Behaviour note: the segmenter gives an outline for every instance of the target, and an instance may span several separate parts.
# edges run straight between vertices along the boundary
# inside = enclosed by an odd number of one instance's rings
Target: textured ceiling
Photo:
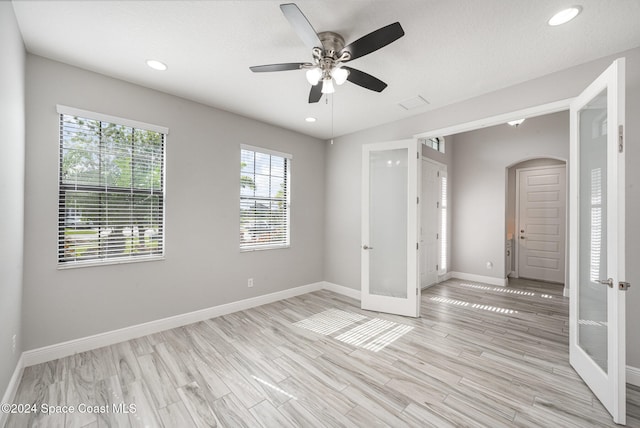
[[[219,108],[321,138],[341,135],[428,111],[640,45],[640,0],[576,0],[584,9],[574,21],[560,27],[550,27],[545,23],[555,12],[577,2],[562,0],[306,0],[295,2],[317,31],[334,31],[340,33],[348,43],[382,26],[399,20],[406,33],[404,37],[374,53],[352,61],[349,65],[367,72],[388,83],[389,87],[382,93],[371,92],[348,82],[338,88],[333,96],[311,105],[307,103],[309,86],[302,71],[253,74],[248,66],[274,63],[310,61],[311,54],[280,12],[279,1],[56,1],[14,0],[13,5],[27,50],[32,53],[190,99]],[[397,104],[419,95],[430,104],[408,111]],[[159,59],[170,66],[167,72],[152,71],[144,63],[149,58]],[[306,116],[319,118],[315,123],[304,122]]]

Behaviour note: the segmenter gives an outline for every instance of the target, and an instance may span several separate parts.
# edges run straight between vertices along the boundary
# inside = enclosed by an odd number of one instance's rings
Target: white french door
[[[570,109],[570,334],[570,363],[610,413],[617,424],[626,424],[626,414],[625,269],[625,147],[624,135],[625,115],[625,60],[618,59],[572,102]]]
[[[420,305],[418,233],[419,229],[418,206],[420,163],[418,140],[402,140],[398,141],[363,145],[362,188],[361,305],[362,309],[415,317],[419,316]]]

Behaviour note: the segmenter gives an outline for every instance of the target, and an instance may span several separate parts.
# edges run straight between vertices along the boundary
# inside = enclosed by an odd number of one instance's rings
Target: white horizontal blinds
[[[441,246],[440,251],[440,270],[444,272],[448,269],[447,262],[447,249],[448,245],[447,226],[448,207],[447,194],[447,177],[446,172],[440,170],[441,190],[441,210],[440,214],[441,220],[440,224],[441,228],[440,234],[441,238],[440,243]]]
[[[241,150],[240,195],[240,250],[246,250],[285,247],[289,245],[289,192],[290,156],[283,154],[274,154],[274,152],[262,152],[244,145]]]
[[[165,135],[161,133],[67,114],[60,114],[60,157],[58,235],[58,264],[71,264],[85,262],[105,262],[141,258],[162,255],[164,251],[164,157]]]

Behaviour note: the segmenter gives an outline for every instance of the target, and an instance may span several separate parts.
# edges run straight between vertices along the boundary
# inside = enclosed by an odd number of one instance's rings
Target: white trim
[[[261,147],[248,145],[244,144],[240,145],[241,150],[245,150],[267,154],[272,156],[276,156],[285,158],[289,159],[293,159],[293,155],[286,153],[273,150]]]
[[[325,281],[322,286],[323,289],[352,298],[359,301],[361,300],[361,291],[359,290],[348,287]]]
[[[452,274],[451,272],[447,272],[444,274],[439,276],[438,283],[446,281],[452,278]]]
[[[24,366],[23,359],[24,361],[24,352],[18,360],[15,369],[7,387],[0,403],[13,403],[15,398],[20,381],[22,377]],[[6,422],[8,417],[8,413],[0,412],[0,427],[4,426]]]
[[[133,120],[96,112],[76,108],[57,104],[56,108],[57,113],[102,121],[127,126],[138,129],[143,129],[164,134],[169,134],[169,129],[166,127]]]
[[[118,258],[96,259],[85,261],[78,261],[58,262],[57,266],[57,270],[63,270],[80,268],[112,265],[134,263],[158,261],[163,261],[166,259],[164,255],[152,255],[148,256],[133,256],[125,258]]]
[[[486,276],[452,271],[451,275],[453,278],[484,283],[503,287],[508,285],[508,278],[499,278]]]
[[[323,282],[318,282],[277,292],[212,307],[187,313],[140,324],[47,346],[24,352],[22,356],[25,367],[50,361],[72,355],[76,353],[83,352],[178,327],[236,312],[323,289]]]
[[[626,366],[626,383],[629,384],[639,387],[640,387],[640,368],[638,368],[631,366]]]
[[[524,118],[530,118],[558,112],[568,110],[573,99],[570,98],[561,100],[506,113],[488,117],[473,121],[428,131],[414,135],[413,138],[428,138],[446,135],[451,135],[497,125],[505,123],[512,120]]]

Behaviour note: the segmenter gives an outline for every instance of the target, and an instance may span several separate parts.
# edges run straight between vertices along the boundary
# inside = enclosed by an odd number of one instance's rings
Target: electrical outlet
[[[254,286],[254,282],[253,278],[249,278],[248,281],[248,287],[250,288]]]
[[[12,351],[14,355],[16,351],[17,338],[17,336],[15,333],[12,338]]]

